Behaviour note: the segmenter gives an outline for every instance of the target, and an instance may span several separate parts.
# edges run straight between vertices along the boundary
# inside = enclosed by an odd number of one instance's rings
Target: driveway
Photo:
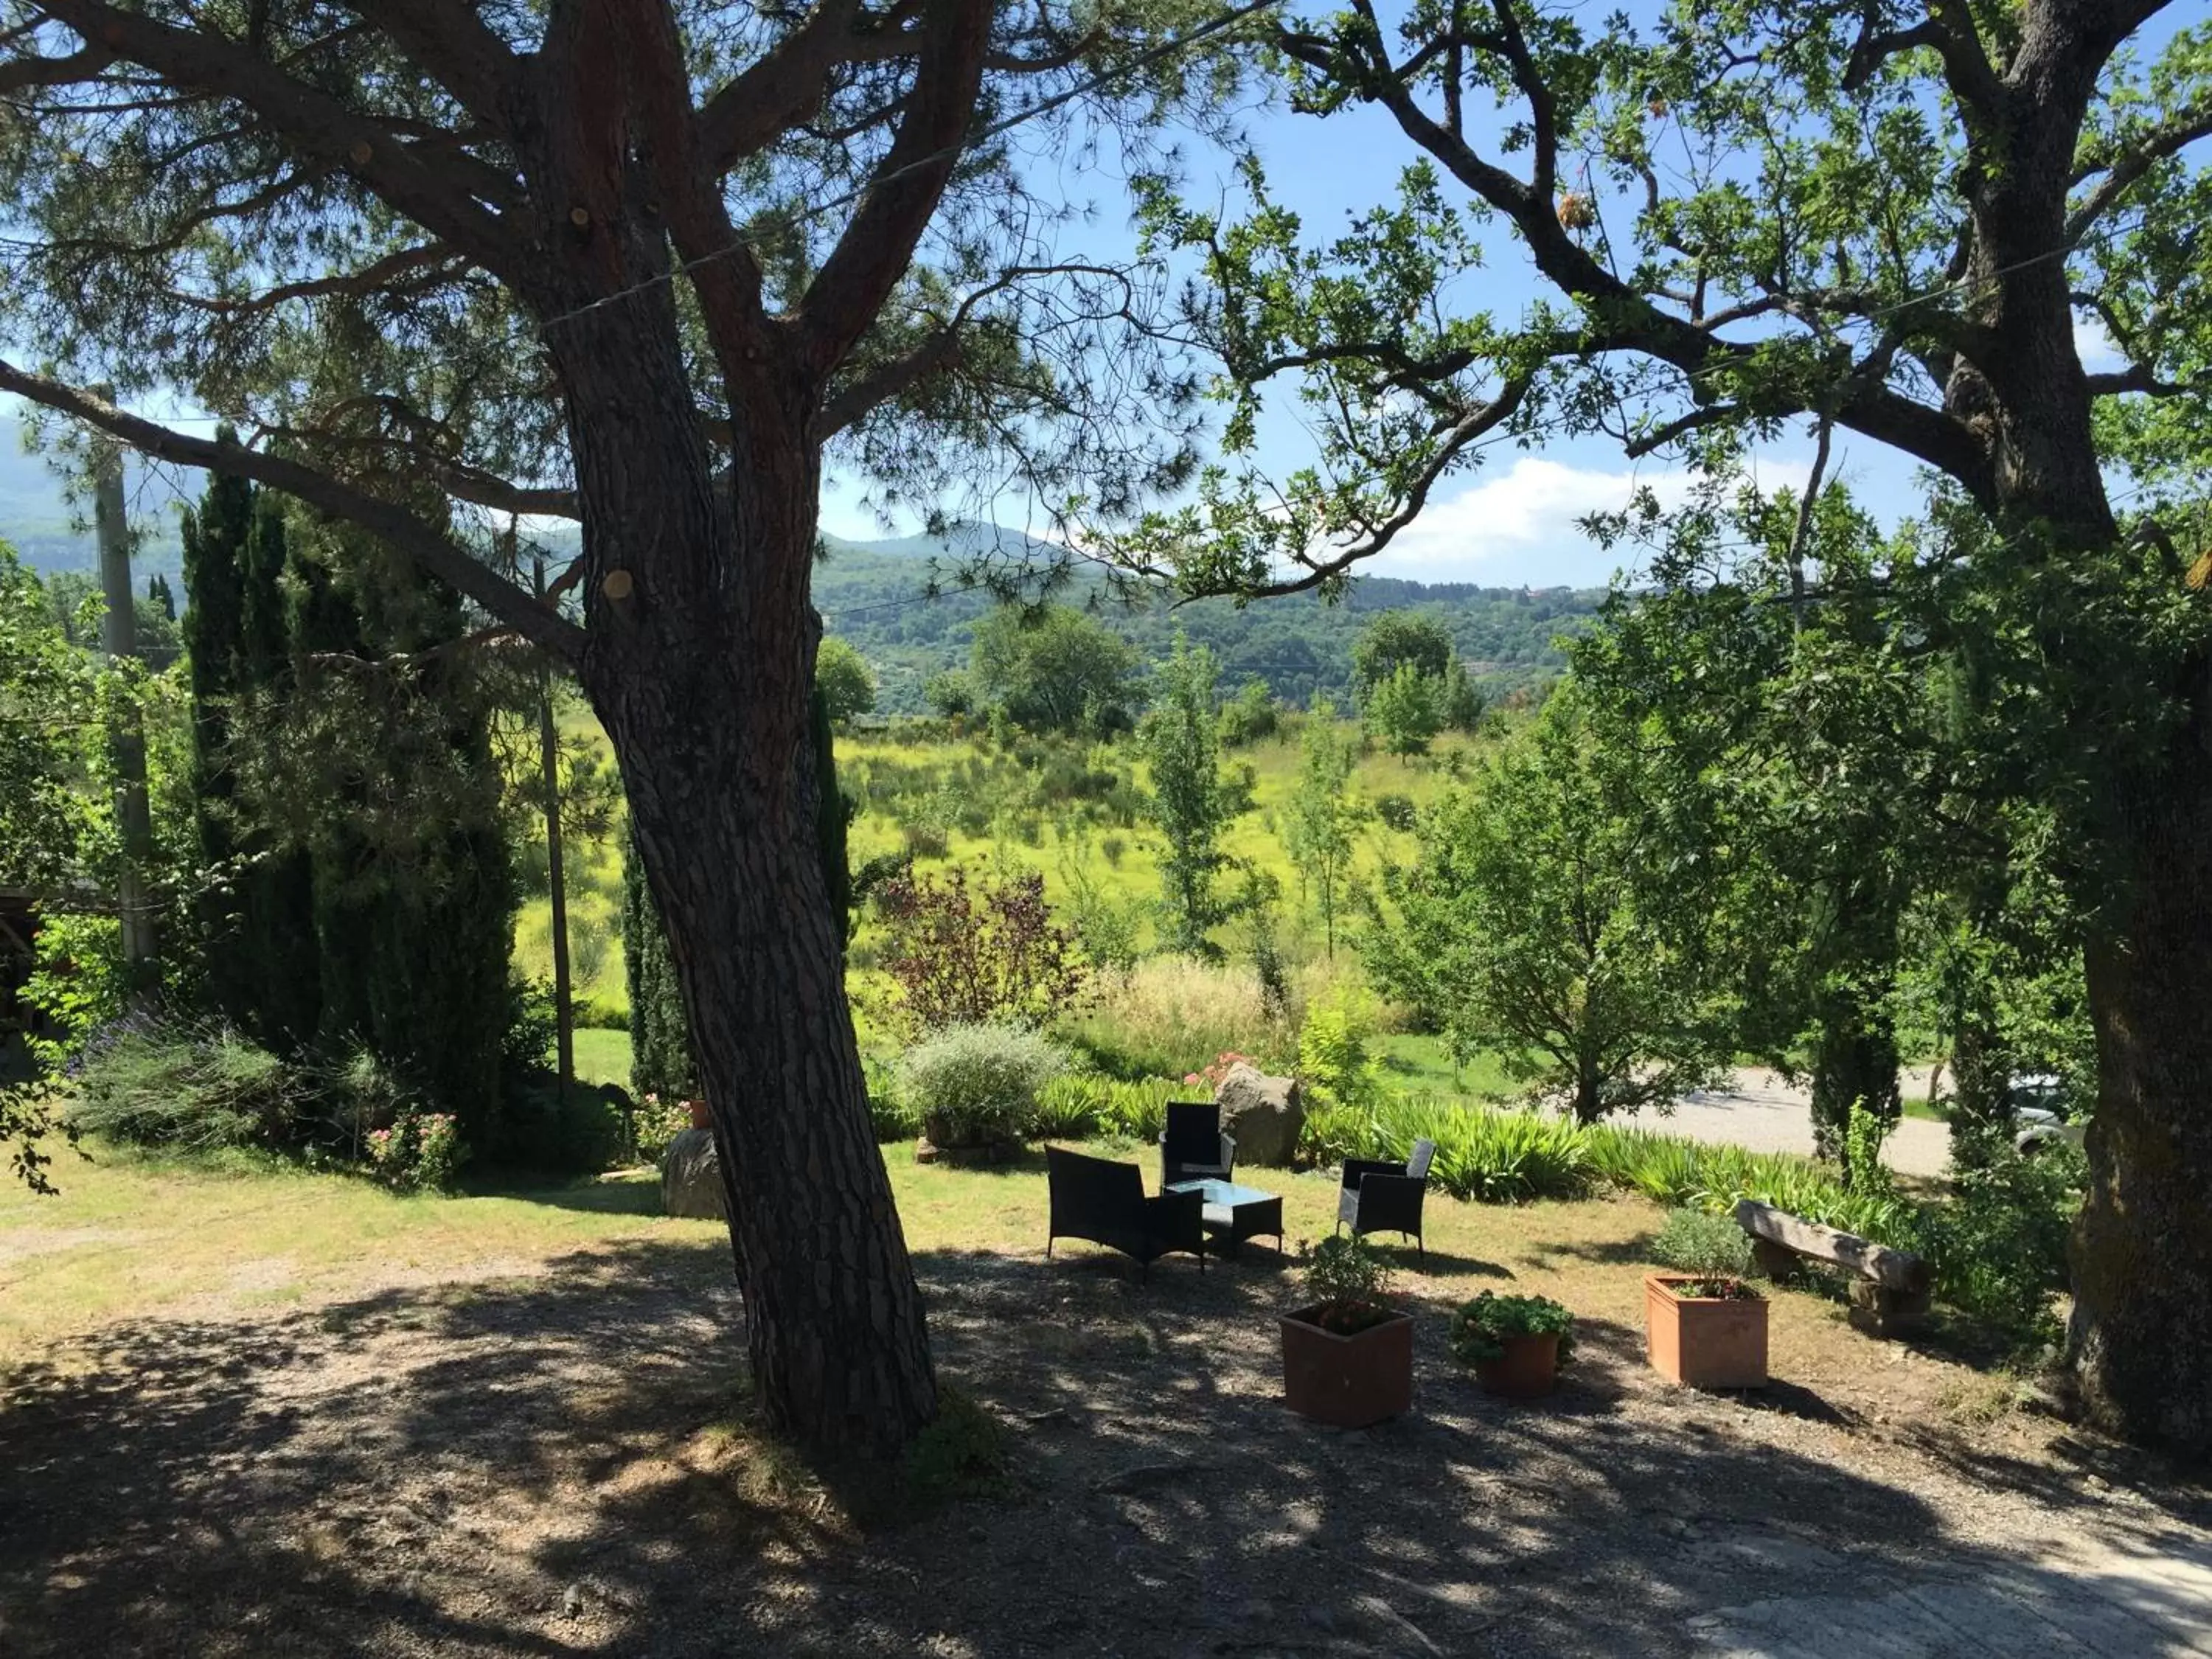
[[[1814,1147],[1808,1089],[1787,1083],[1778,1073],[1760,1068],[1741,1068],[1726,1090],[1693,1092],[1682,1097],[1670,1117],[1649,1121],[1652,1126],[1711,1144],[1731,1144],[1755,1151],[1813,1154]],[[1899,1173],[1923,1176],[1940,1176],[1948,1166],[1949,1131],[1946,1124],[1908,1116],[1900,1121],[1884,1146],[1884,1162]],[[1927,1069],[1912,1067],[1903,1075],[1906,1095],[1927,1093]]]

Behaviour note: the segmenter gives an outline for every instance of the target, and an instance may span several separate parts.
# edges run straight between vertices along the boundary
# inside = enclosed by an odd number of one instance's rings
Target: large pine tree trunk
[[[2133,882],[2120,936],[2094,943],[2088,955],[2088,994],[2098,1040],[2100,1097],[2087,1139],[2092,1182],[2075,1237],[2072,1358],[2092,1417],[2111,1430],[2200,1454],[2212,1453],[2212,665],[2200,657],[2188,671],[2191,716],[2179,726],[2160,774],[2121,798]]]
[[[874,1145],[843,977],[843,947],[823,875],[817,842],[812,744],[782,741],[771,765],[781,779],[765,788],[746,705],[730,697],[707,707],[669,701],[654,686],[600,702],[623,760],[635,838],[664,917],[720,1152],[757,1388],[773,1425],[813,1443],[889,1451],[934,1414],[934,1386],[921,1306],[881,1158]],[[803,703],[787,729],[805,738]]]
[[[717,486],[665,334],[614,307],[597,313],[564,353],[585,526],[591,641],[580,665],[583,685],[614,745],[629,799],[633,836],[664,924],[720,1155],[757,1393],[771,1426],[821,1448],[894,1451],[935,1414],[936,1392],[921,1302],[872,1126],[844,981],[843,933],[824,878],[810,693],[819,625],[808,598],[819,491],[818,453],[807,434],[811,395],[794,384],[784,405],[744,409],[726,489]]]

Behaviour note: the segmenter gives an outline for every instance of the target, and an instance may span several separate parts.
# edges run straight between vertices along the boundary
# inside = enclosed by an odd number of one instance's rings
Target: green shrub
[[[2052,1300],[2068,1285],[2067,1242],[2087,1176],[2082,1156],[2070,1143],[2057,1142],[2025,1158],[2013,1150],[2001,1132],[1990,1132],[1953,1150],[1951,1200],[1928,1207],[1923,1218],[1923,1247],[1935,1261],[1938,1298],[1976,1318],[2017,1351],[2030,1351],[2056,1341],[2061,1334]]]
[[[365,1157],[369,1133],[392,1125],[406,1111],[422,1109],[420,1092],[365,1046],[356,1045],[317,1068],[313,1080],[319,1099],[317,1115],[329,1138],[354,1158]]]
[[[586,995],[572,999],[572,1023],[575,1028],[626,1030],[629,1028],[629,1009],[610,1000]]]
[[[1046,1139],[1081,1139],[1103,1133],[1102,1092],[1110,1081],[1093,1075],[1075,1074],[1054,1078],[1039,1091],[1035,1113],[1027,1131],[1030,1138]]]
[[[1372,1020],[1347,998],[1337,997],[1316,1004],[1308,1012],[1298,1037],[1298,1074],[1305,1085],[1320,1090],[1328,1100],[1341,1106],[1365,1106],[1376,1101],[1381,1094],[1381,1070],[1367,1043],[1374,1034]]]
[[[688,1103],[648,1091],[636,1104],[631,1119],[635,1152],[641,1161],[658,1164],[674,1139],[692,1126]]]
[[[956,1024],[908,1050],[901,1063],[902,1092],[909,1108],[920,1115],[924,1132],[941,1146],[969,1146],[1020,1138],[1034,1121],[1039,1091],[1066,1070],[1066,1056],[1059,1048],[1036,1034],[1003,1026]]]
[[[473,1146],[471,1151],[486,1163],[509,1168],[550,1173],[594,1174],[617,1166],[626,1158],[636,1115],[627,1091],[617,1085],[572,1083],[564,1097],[552,1072],[537,1071],[510,1081],[501,1096],[500,1114],[485,1143]]]
[[[1302,1144],[1305,1156],[1316,1164],[1334,1164],[1350,1158],[1404,1160],[1419,1138],[1437,1143],[1431,1170],[1431,1184],[1456,1199],[1498,1203],[1580,1197],[1594,1184],[1584,1132],[1571,1121],[1529,1111],[1506,1111],[1438,1097],[1406,1096],[1391,1100],[1370,1110],[1323,1103],[1309,1107]]]
[[[1464,1304],[1454,1313],[1447,1340],[1453,1356],[1465,1365],[1504,1358],[1508,1338],[1554,1334],[1558,1338],[1557,1363],[1566,1364],[1573,1348],[1573,1314],[1561,1304],[1543,1296],[1502,1295],[1486,1290]]]
[[[401,1194],[449,1192],[464,1155],[455,1120],[450,1114],[422,1113],[409,1109],[389,1127],[370,1132],[366,1146],[372,1171],[381,1183]]]
[[[73,1068],[76,1103],[70,1115],[79,1132],[137,1145],[202,1152],[229,1147],[283,1148],[295,1140],[311,1094],[304,1076],[227,1026],[187,1027],[135,1017],[106,1028],[90,1037]]]
[[[1127,1082],[1094,1073],[1077,1073],[1055,1079],[1041,1089],[1030,1133],[1038,1139],[1077,1139],[1102,1136],[1153,1141],[1164,1127],[1166,1103],[1177,1096],[1178,1085],[1170,1079],[1155,1078]]]
[[[1652,1247],[1653,1260],[1676,1271],[1701,1276],[1740,1277],[1752,1270],[1751,1239],[1732,1218],[1689,1208],[1672,1210]]]
[[[1316,1300],[1312,1322],[1339,1335],[1352,1335],[1396,1316],[1389,1303],[1391,1283],[1388,1262],[1359,1236],[1339,1234],[1322,1238],[1309,1253],[1302,1252],[1303,1272],[1308,1293]]]
[[[1376,817],[1390,830],[1409,833],[1414,827],[1418,815],[1414,802],[1401,793],[1387,793],[1376,799],[1375,806]]]

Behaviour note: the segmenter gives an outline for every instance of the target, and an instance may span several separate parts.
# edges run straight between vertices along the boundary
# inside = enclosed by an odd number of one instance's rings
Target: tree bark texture
[[[666,933],[720,1158],[756,1388],[770,1426],[822,1447],[889,1453],[934,1416],[935,1386],[921,1297],[872,1131],[844,981],[843,939],[823,870],[817,752],[809,713],[813,659],[820,629],[807,594],[819,490],[818,454],[806,434],[805,390],[794,375],[781,407],[754,407],[738,425],[740,488],[717,486],[679,377],[672,327],[655,326],[649,306],[598,311],[560,340],[585,517],[590,636],[580,677],[616,750],[629,805],[632,833]]]
[[[2187,667],[2191,715],[2173,733],[2166,767],[2122,799],[2135,884],[2123,927],[2088,951],[2088,994],[2098,1042],[2099,1103],[2087,1136],[2091,1183],[2074,1238],[2071,1354],[2084,1405],[2100,1425],[2200,1455],[2212,1455],[2212,1018],[2206,1012],[2205,988],[2212,983],[2212,662],[2200,656]]]

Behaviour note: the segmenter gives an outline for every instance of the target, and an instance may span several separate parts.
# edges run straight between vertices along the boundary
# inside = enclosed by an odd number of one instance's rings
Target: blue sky
[[[1652,487],[1663,501],[1683,491],[1687,480],[1662,462],[1629,463],[1610,441],[1601,437],[1552,442],[1537,450],[1499,447],[1441,487],[1420,519],[1365,568],[1373,572],[1428,580],[1510,585],[1596,585],[1610,575],[1615,561],[1582,534],[1575,521],[1593,510],[1620,506],[1638,483]],[[1277,198],[1300,214],[1310,237],[1335,236],[1349,216],[1387,199],[1414,150],[1385,114],[1355,108],[1324,119],[1261,110],[1246,123]],[[1038,192],[1090,210],[1090,216],[1063,236],[1062,256],[1124,258],[1132,252],[1127,193],[1109,160],[1085,170],[1064,144],[1030,155],[1024,171]],[[1880,518],[1894,520],[1920,495],[1910,464],[1880,445],[1839,432],[1832,466]],[[1495,225],[1481,228],[1486,264],[1470,283],[1469,301],[1507,318],[1545,294],[1516,241]],[[833,477],[823,501],[823,528],[842,537],[872,540],[888,530],[862,501],[859,481]],[[1230,157],[1206,145],[1186,141],[1186,192],[1194,202],[1236,198]],[[1276,477],[1310,459],[1310,444],[1295,420],[1279,413],[1263,425],[1260,464]],[[1757,459],[1761,481],[1769,484],[1802,483],[1810,465],[1811,436],[1802,428],[1781,438]],[[991,515],[1012,527],[1042,531],[1020,501],[1004,499]],[[2106,366],[2111,354],[2092,331],[2081,337],[2090,368]],[[2142,47],[2154,52],[2172,30],[2171,19],[2146,31]],[[911,515],[893,519],[887,533],[907,533],[919,526]],[[193,419],[178,410],[148,410],[160,417]]]
[[[1503,446],[1446,483],[1418,520],[1364,569],[1427,581],[1468,581],[1502,586],[1602,585],[1618,562],[1575,527],[1581,515],[1623,504],[1638,483],[1652,486],[1664,501],[1687,482],[1662,462],[1629,463],[1606,438],[1556,441],[1527,451]],[[1322,118],[1269,111],[1253,115],[1247,127],[1277,200],[1299,213],[1309,239],[1334,238],[1352,215],[1388,200],[1415,150],[1385,113],[1361,107]],[[1086,177],[1039,157],[1026,170],[1033,188],[1095,210],[1091,222],[1062,243],[1063,256],[1115,258],[1131,252],[1127,202],[1118,179],[1098,173]],[[1507,318],[1547,293],[1507,232],[1495,224],[1481,228],[1486,262],[1471,301]],[[1840,434],[1832,464],[1872,499],[1911,500],[1911,468],[1882,447]],[[863,540],[884,533],[854,482],[836,478],[823,494],[823,527],[835,534]],[[1185,196],[1197,204],[1237,198],[1231,157],[1208,146],[1188,145]],[[1310,444],[1295,420],[1280,411],[1263,426],[1259,461],[1271,475],[1284,476],[1310,459]],[[1759,461],[1764,483],[1801,483],[1809,470],[1812,441],[1808,433],[1775,445]],[[1044,532],[1018,503],[1003,501],[998,518],[1013,527]],[[909,517],[896,521],[902,531],[917,527]]]
[[[1613,574],[1618,558],[1595,546],[1576,526],[1584,514],[1622,505],[1638,484],[1651,486],[1662,501],[1685,494],[1688,479],[1662,461],[1629,462],[1614,442],[1601,436],[1553,441],[1532,451],[1502,447],[1445,482],[1417,521],[1364,568],[1373,574],[1505,586],[1598,585]],[[1349,216],[1386,201],[1416,151],[1385,112],[1356,107],[1324,118],[1261,111],[1246,126],[1278,201],[1298,212],[1310,240],[1337,236]],[[1026,170],[1033,188],[1093,210],[1093,221],[1061,246],[1062,256],[1116,258],[1131,253],[1127,203],[1118,178],[1079,174],[1054,156],[1036,156]],[[1835,436],[1829,477],[1849,483],[1863,504],[1886,524],[1907,515],[1923,496],[1913,464],[1884,446],[1840,430]],[[1469,302],[1509,319],[1534,301],[1557,296],[1535,276],[1519,244],[1497,223],[1479,228],[1486,261]],[[1814,444],[1807,422],[1762,450],[1753,462],[1763,485],[1801,484],[1809,472]],[[1202,205],[1237,198],[1231,158],[1206,146],[1187,144],[1186,198]],[[823,495],[823,527],[838,535],[865,540],[885,532],[852,483],[835,479]],[[1311,458],[1310,444],[1295,421],[1279,414],[1262,426],[1259,461],[1271,476],[1283,477]],[[2095,326],[2082,325],[2076,336],[2088,368],[2111,368],[2118,362]],[[1045,533],[1021,504],[1005,500],[995,515],[1002,524]],[[2146,56],[2160,48],[2176,24],[2163,18],[2138,37]],[[908,516],[896,521],[900,532],[919,527]],[[1630,8],[1648,15],[1648,0]]]

